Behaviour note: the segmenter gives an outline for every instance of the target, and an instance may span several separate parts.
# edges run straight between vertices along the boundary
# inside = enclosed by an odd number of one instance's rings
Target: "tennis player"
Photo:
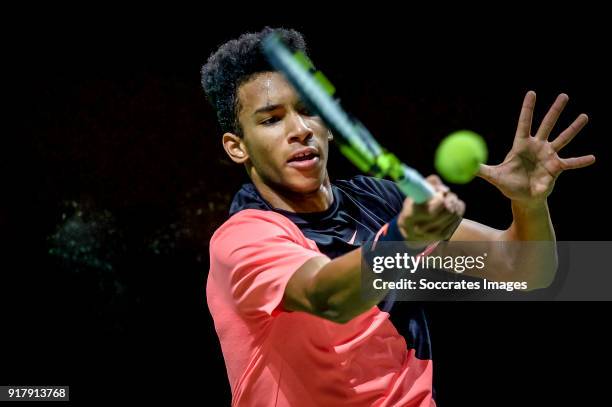
[[[528,240],[555,241],[555,235],[546,201],[561,171],[588,166],[595,161],[594,155],[562,159],[557,154],[587,123],[587,115],[581,114],[571,125],[550,142],[548,138],[569,97],[560,94],[533,135],[531,127],[536,93],[526,93],[512,147],[502,164],[494,166],[481,165],[478,175],[497,187],[509,200],[514,222],[503,231],[463,218],[465,204],[433,175],[427,178],[437,192],[426,204],[416,205],[390,181],[361,176],[331,183],[326,167],[331,134],[320,118],[310,112],[281,74],[272,70],[259,49],[262,39],[273,30],[267,28],[260,32],[246,34],[226,43],[210,56],[202,71],[202,84],[221,124],[223,149],[233,162],[244,166],[251,182],[242,186],[232,201],[229,219],[215,232],[210,243],[210,267],[206,290],[207,301],[223,351],[234,406],[434,406],[430,344],[425,317],[418,305],[404,319],[403,335],[377,304],[385,296],[365,301],[360,294],[361,246],[384,236],[405,240],[410,249],[420,252],[433,242],[447,240],[492,242],[490,251],[503,260],[511,257],[493,242]],[[532,288],[547,286],[554,277],[557,262],[554,248],[518,277]],[[278,28],[277,32],[292,51],[307,51],[301,33]]]

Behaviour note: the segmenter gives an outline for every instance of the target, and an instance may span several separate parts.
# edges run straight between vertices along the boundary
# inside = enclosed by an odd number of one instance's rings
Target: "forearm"
[[[367,297],[363,295],[361,284],[362,278],[362,249],[358,248],[327,263],[314,274],[307,289],[307,293],[316,314],[336,322],[346,322],[376,305],[384,298],[387,292],[386,290],[376,290]]]
[[[455,244],[449,245],[443,249],[447,255],[467,255],[480,256],[484,252],[488,253],[486,269],[465,272],[470,276],[498,281],[526,281],[530,289],[547,287],[554,277],[557,267],[557,256],[554,230],[547,205],[545,201],[540,204],[529,206],[514,202],[511,204],[513,219],[511,226],[505,230],[496,229],[468,219],[464,219],[451,239]]]
[[[510,227],[500,235],[506,249],[505,255],[515,271],[513,274],[528,282],[529,288],[543,288],[548,286],[554,278],[558,264],[555,233],[548,206],[546,201],[531,206],[512,201],[513,222]]]
[[[546,201],[533,205],[527,205],[513,201],[511,205],[513,217],[513,221],[511,225],[502,235],[505,241],[556,241],[554,228],[552,223],[548,206]]]

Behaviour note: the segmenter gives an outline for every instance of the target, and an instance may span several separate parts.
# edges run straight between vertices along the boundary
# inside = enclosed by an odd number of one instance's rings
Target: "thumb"
[[[496,166],[491,166],[484,164],[480,164],[480,165],[476,174],[476,176],[477,176],[486,180],[489,182],[493,182],[496,178],[497,170]]]
[[[426,181],[433,186],[436,192],[442,192],[443,194],[448,192],[450,191],[449,187],[444,184],[443,183],[439,176],[433,174],[426,177]]]

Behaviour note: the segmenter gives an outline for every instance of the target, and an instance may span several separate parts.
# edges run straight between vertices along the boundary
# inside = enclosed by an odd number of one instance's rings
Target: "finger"
[[[427,177],[426,180],[433,186],[435,191],[439,192],[446,193],[450,191],[449,187],[445,185],[442,181],[438,175],[432,174]]]
[[[456,201],[454,202],[455,206],[452,215],[448,220],[448,223],[443,228],[441,232],[439,232],[439,236],[446,236],[447,239],[451,237],[461,222],[463,218],[463,214],[465,213],[465,203],[456,196]]]
[[[465,206],[463,202],[454,194],[450,194],[444,201],[444,205],[445,211],[436,216],[432,219],[431,217],[422,221],[416,222],[422,230],[428,233],[433,233],[442,229],[446,226],[449,221],[458,216],[462,216]]]
[[[572,124],[550,143],[554,150],[558,152],[572,140],[582,129],[588,122],[588,116],[585,114],[581,114]]]
[[[581,168],[586,167],[595,163],[596,159],[594,155],[587,155],[585,156],[577,157],[562,159],[561,160],[563,170],[568,170]]]
[[[426,177],[426,181],[430,183],[430,184],[434,186],[442,184],[442,182],[439,176],[435,174],[432,174]]]
[[[444,193],[438,190],[429,200],[423,203],[413,205],[413,215],[415,219],[423,218],[427,218],[438,215],[444,208]]]
[[[458,205],[460,201],[457,195],[453,193],[449,193],[446,197],[444,203],[447,211],[451,212],[456,213],[457,209],[458,209]]]
[[[447,227],[449,222],[458,216],[452,212],[446,212],[441,215],[435,218],[428,221],[422,221],[415,224],[420,231],[427,234],[435,234],[440,231]]]
[[[445,231],[448,230],[451,225],[455,223],[457,216],[450,218],[446,219],[445,224],[440,224],[430,228],[422,228],[418,229],[419,233],[414,235],[420,240],[427,241],[436,241],[442,239],[440,238],[446,236]]]
[[[434,190],[439,193],[440,193],[444,196],[450,192],[450,188],[447,186],[443,184],[439,184],[434,186]]]
[[[517,127],[515,138],[526,138],[530,136],[533,113],[535,105],[536,97],[536,93],[533,91],[529,91],[525,96],[521,110]]]
[[[427,205],[426,212],[422,214],[426,218],[434,217],[440,215],[445,209],[444,199],[445,198],[440,195],[440,198],[435,200],[430,201],[428,207]]]
[[[542,122],[535,136],[538,139],[543,140],[547,140],[550,133],[554,127],[561,113],[565,107],[569,99],[569,98],[566,94],[562,93],[557,98],[547,113]]]

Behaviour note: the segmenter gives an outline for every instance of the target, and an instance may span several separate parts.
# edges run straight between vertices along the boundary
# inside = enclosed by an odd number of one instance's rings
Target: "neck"
[[[328,175],[326,175],[324,181],[317,190],[310,192],[304,193],[275,189],[267,185],[259,180],[253,179],[253,183],[263,198],[275,208],[297,213],[318,212],[327,210],[333,202],[333,195]]]

